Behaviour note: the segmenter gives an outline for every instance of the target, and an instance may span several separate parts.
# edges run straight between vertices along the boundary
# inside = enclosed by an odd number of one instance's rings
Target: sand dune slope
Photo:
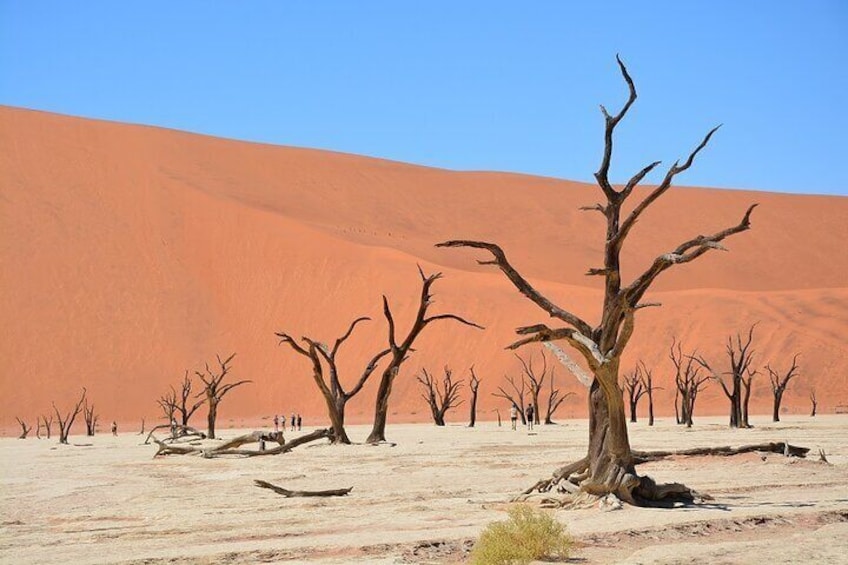
[[[519,364],[504,348],[516,326],[545,320],[490,267],[477,266],[474,253],[435,249],[432,244],[448,238],[482,238],[499,242],[532,281],[560,303],[593,320],[597,318],[598,284],[582,274],[600,261],[600,216],[577,209],[598,200],[596,188],[578,183],[510,174],[453,172],[343,154],[229,141],[173,131],[66,117],[0,107],[0,304],[5,320],[0,348],[3,361],[0,427],[50,411],[51,400],[64,406],[85,386],[104,420],[131,422],[156,416],[155,400],[171,384],[220,354],[236,353],[234,376],[254,383],[234,392],[222,409],[224,424],[295,409],[311,420],[322,416],[321,404],[310,383],[309,364],[277,344],[273,333],[282,330],[331,342],[355,316],[368,315],[374,320],[351,339],[342,364],[349,380],[386,338],[380,296],[387,295],[403,329],[414,313],[419,289],[418,264],[427,272],[443,271],[433,312],[456,312],[487,326],[484,333],[449,322],[429,327],[395,389],[397,421],[427,417],[412,376],[422,365],[436,370],[446,364],[463,374],[472,363],[483,378],[481,408],[489,418],[500,405],[490,394]],[[823,411],[848,402],[848,256],[842,247],[848,238],[848,198],[677,188],[646,215],[627,247],[626,277],[639,273],[653,257],[686,238],[735,224],[748,204],[759,201],[752,230],[729,241],[730,253],[715,253],[660,280],[654,296],[664,307],[643,311],[627,363],[646,360],[666,389],[658,393],[658,412],[671,411],[667,351],[672,334],[718,361],[726,336],[758,320],[757,362],[787,366],[794,352],[801,352],[802,374],[784,401],[789,411],[806,412],[808,389],[816,388]],[[560,370],[558,382],[578,395],[566,404],[561,415],[584,416],[583,390]],[[349,407],[352,421],[367,421],[375,382]],[[716,388],[703,394],[703,413],[723,413],[725,402]],[[767,412],[771,401],[764,376],[752,399],[754,411]],[[465,406],[453,418],[465,419]]]

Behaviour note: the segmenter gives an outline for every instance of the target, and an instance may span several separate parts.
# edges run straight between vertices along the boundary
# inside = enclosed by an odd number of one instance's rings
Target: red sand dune
[[[544,321],[546,316],[522,298],[496,269],[476,265],[474,252],[436,249],[432,244],[449,238],[477,238],[499,242],[517,267],[556,302],[594,320],[599,310],[598,280],[582,274],[599,263],[603,227],[599,214],[577,210],[598,200],[599,189],[586,184],[514,174],[448,171],[344,154],[225,140],[156,128],[111,123],[0,107],[1,259],[3,328],[0,427],[13,426],[16,414],[30,421],[51,410],[51,400],[66,408],[85,385],[103,420],[133,424],[159,417],[155,401],[170,385],[218,354],[237,352],[232,376],[254,382],[232,392],[221,408],[221,426],[296,409],[312,424],[325,418],[306,360],[277,345],[275,330],[331,341],[340,335],[355,316],[370,315],[374,320],[353,337],[342,355],[348,377],[386,340],[380,295],[387,294],[402,330],[412,316],[420,286],[416,262],[427,272],[442,271],[433,312],[456,312],[488,327],[482,332],[448,322],[428,327],[395,386],[393,410],[396,420],[425,420],[428,415],[413,376],[423,365],[435,371],[447,364],[463,376],[472,362],[481,378],[481,409],[487,419],[506,403],[490,396],[507,373],[517,373],[518,363],[505,348],[515,326]],[[677,187],[647,212],[626,246],[625,277],[634,275],[657,255],[698,233],[709,233],[738,222],[748,204],[758,202],[752,230],[728,240],[729,253],[715,252],[663,275],[650,297],[664,306],[641,311],[625,368],[642,359],[656,370],[658,413],[672,412],[668,347],[673,334],[718,363],[726,337],[756,322],[757,367],[769,362],[783,368],[800,351],[801,376],[791,385],[783,404],[792,412],[808,411],[808,389],[815,387],[823,412],[848,403],[848,252],[848,198],[812,196]],[[578,395],[565,403],[560,416],[585,416],[585,390],[561,369],[557,381]],[[726,401],[716,385],[705,390],[695,411],[703,414],[726,413]],[[376,378],[349,407],[352,422],[369,419]],[[752,399],[753,413],[769,413],[771,398],[767,377],[760,375]],[[451,416],[455,422],[467,418],[465,405]]]

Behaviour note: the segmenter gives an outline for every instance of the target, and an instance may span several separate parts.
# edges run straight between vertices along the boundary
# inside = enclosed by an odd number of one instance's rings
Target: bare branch
[[[586,337],[591,336],[591,326],[575,315],[557,306],[532,287],[529,282],[516,271],[508,261],[504,252],[498,245],[491,243],[466,240],[452,240],[437,244],[436,247],[468,247],[488,250],[493,256],[495,261],[485,264],[492,264],[497,265],[519,291],[542,309],[547,312],[553,317],[557,318],[571,325]]]
[[[605,117],[604,152],[603,158],[599,169],[594,175],[599,185],[610,201],[616,200],[619,197],[609,181],[608,177],[613,148],[613,133],[616,126],[630,108],[637,98],[637,94],[634,83],[620,57],[617,54],[616,59],[623,77],[629,88],[629,96],[627,101],[617,115],[611,116],[607,111],[605,107],[601,105],[601,110]]]

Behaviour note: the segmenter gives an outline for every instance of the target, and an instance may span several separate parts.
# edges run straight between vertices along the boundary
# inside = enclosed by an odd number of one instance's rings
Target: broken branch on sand
[[[322,439],[332,439],[332,429],[319,429],[286,443],[281,433],[273,433],[258,431],[238,437],[216,446],[201,446],[168,444],[156,438],[152,438],[159,448],[154,457],[170,455],[199,455],[205,458],[213,458],[227,456],[252,457],[285,453],[303,444]],[[260,442],[260,448],[255,450],[245,449],[237,449],[243,444]],[[263,449],[265,441],[271,441],[278,442],[278,446],[271,449]]]
[[[353,487],[341,489],[334,489],[318,491],[295,491],[286,489],[272,484],[262,480],[254,480],[255,485],[261,488],[269,489],[285,497],[324,497],[345,496],[350,493]]]

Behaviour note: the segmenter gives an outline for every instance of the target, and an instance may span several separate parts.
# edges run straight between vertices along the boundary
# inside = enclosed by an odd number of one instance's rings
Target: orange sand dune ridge
[[[300,411],[309,425],[326,420],[305,359],[276,343],[275,330],[331,341],[343,333],[352,319],[363,314],[374,319],[354,335],[340,356],[348,382],[386,339],[380,296],[388,296],[402,332],[413,315],[419,292],[418,263],[427,272],[442,271],[432,312],[454,312],[486,326],[485,332],[446,322],[428,327],[398,380],[392,409],[395,422],[429,418],[413,375],[423,366],[438,372],[446,364],[463,377],[472,363],[481,379],[480,416],[490,419],[508,406],[490,394],[520,367],[507,346],[516,326],[545,321],[546,316],[520,296],[495,268],[477,265],[478,253],[434,248],[434,243],[454,237],[498,241],[521,271],[556,302],[593,321],[599,316],[599,280],[583,275],[589,267],[598,266],[604,227],[598,214],[577,209],[598,201],[600,191],[592,185],[516,174],[449,171],[339,153],[247,143],[149,127],[111,123],[0,106],[0,248],[3,325],[0,427],[9,428],[17,415],[31,422],[51,410],[51,400],[66,408],[85,385],[101,419],[134,426],[158,418],[156,397],[217,354],[236,352],[232,377],[254,382],[231,393],[220,409],[221,425],[240,424],[280,412]],[[756,322],[756,365],[788,366],[794,353],[800,352],[801,375],[790,387],[783,404],[791,413],[809,410],[808,391],[815,388],[823,412],[848,403],[848,253],[848,198],[676,187],[647,212],[626,245],[625,278],[637,275],[654,257],[690,237],[736,224],[749,204],[757,201],[752,230],[728,240],[729,253],[715,252],[663,275],[648,298],[664,305],[639,312],[636,334],[624,362],[629,369],[640,359],[655,368],[657,414],[673,414],[668,347],[674,335],[718,364],[726,337]],[[556,383],[577,394],[562,407],[560,417],[585,417],[585,390],[560,368]],[[367,422],[371,415],[376,377],[348,407],[351,422]],[[727,405],[717,385],[704,390],[695,412],[722,415]],[[771,398],[767,376],[758,376],[752,399],[752,413],[770,413]],[[468,416],[464,405],[448,418],[460,422]]]

